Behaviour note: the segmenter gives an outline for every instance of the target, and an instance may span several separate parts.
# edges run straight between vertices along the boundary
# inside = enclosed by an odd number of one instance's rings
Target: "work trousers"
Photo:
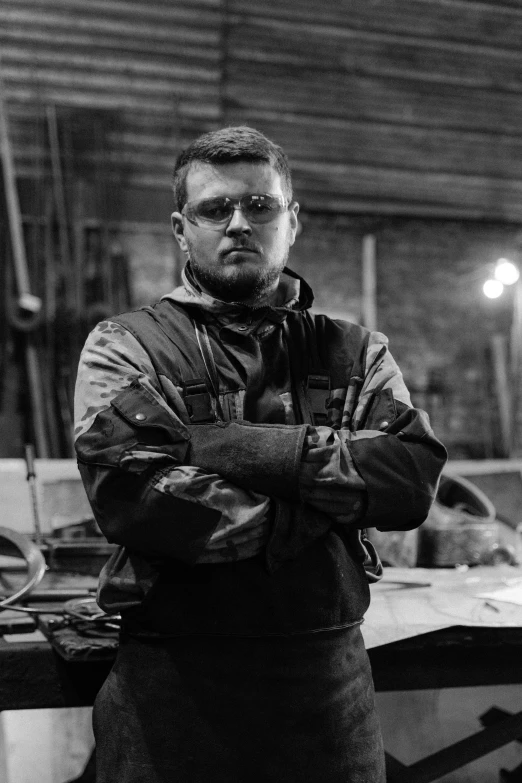
[[[116,662],[94,704],[94,723],[97,751],[97,783],[324,783],[385,783],[384,756],[378,719],[375,712],[373,681],[359,625],[348,628],[296,636],[251,638],[245,637],[191,636],[151,641],[123,636]]]

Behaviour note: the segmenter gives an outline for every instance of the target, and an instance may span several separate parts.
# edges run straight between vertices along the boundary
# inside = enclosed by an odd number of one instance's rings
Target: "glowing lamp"
[[[498,281],[504,285],[511,285],[517,282],[520,276],[517,266],[507,259],[502,258],[497,261],[494,273],[495,280]]]
[[[483,287],[483,291],[486,297],[493,299],[498,298],[502,294],[504,287],[503,283],[498,280],[494,279],[489,279],[484,283]]]

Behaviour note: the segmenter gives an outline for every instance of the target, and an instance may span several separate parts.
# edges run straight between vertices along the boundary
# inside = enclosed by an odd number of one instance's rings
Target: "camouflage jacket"
[[[104,609],[123,612],[131,629],[148,633],[291,633],[337,627],[360,621],[370,599],[362,564],[366,553],[360,542],[360,528],[409,529],[422,523],[429,510],[446,456],[423,411],[413,409],[401,373],[388,350],[385,335],[308,314],[312,298],[310,287],[288,269],[282,276],[276,304],[255,309],[219,302],[199,290],[187,269],[183,285],[162,299],[156,313],[166,313],[170,345],[161,348],[160,324],[153,350],[142,338],[135,313],[100,323],[89,336],[80,359],[75,406],[77,456],[82,477],[97,520],[108,539],[122,546],[101,574],[99,600]],[[218,376],[219,391],[210,401],[215,422],[193,423],[186,397],[187,374],[209,378],[203,355],[199,364],[193,322],[204,324]],[[327,405],[321,424],[311,412],[306,390],[311,367],[307,361],[314,339],[328,376]],[[350,374],[363,336],[364,349],[358,374]],[[322,339],[312,334],[321,318]]]

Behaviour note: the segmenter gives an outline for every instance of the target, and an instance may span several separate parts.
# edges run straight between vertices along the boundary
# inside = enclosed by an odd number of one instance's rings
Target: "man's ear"
[[[298,228],[298,220],[297,216],[299,211],[299,206],[298,202],[292,202],[289,206],[288,210],[289,214],[290,228],[291,233],[290,242],[290,247],[294,244]]]
[[[171,216],[171,221],[173,233],[182,251],[186,254],[188,254],[188,247],[184,233],[183,223],[183,219],[181,213],[177,212],[173,212]]]

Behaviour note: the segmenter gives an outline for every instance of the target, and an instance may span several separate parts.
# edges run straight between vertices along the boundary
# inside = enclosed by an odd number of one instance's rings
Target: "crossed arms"
[[[394,530],[415,528],[425,519],[436,492],[438,479],[446,458],[445,450],[433,434],[426,414],[412,407],[399,370],[377,332],[368,349],[366,381],[360,393],[352,429],[334,429],[326,426],[259,424],[244,421],[221,424],[191,425],[179,390],[171,384],[167,390],[158,380],[147,353],[129,332],[117,325],[112,331],[99,327],[90,334],[80,360],[76,397],[76,447],[80,470],[97,522],[108,539],[154,557],[175,557],[190,563],[223,562],[257,555],[277,532],[278,520],[290,515],[303,530],[305,542],[323,534],[333,524]],[[357,420],[365,422],[364,428],[357,429]]]

